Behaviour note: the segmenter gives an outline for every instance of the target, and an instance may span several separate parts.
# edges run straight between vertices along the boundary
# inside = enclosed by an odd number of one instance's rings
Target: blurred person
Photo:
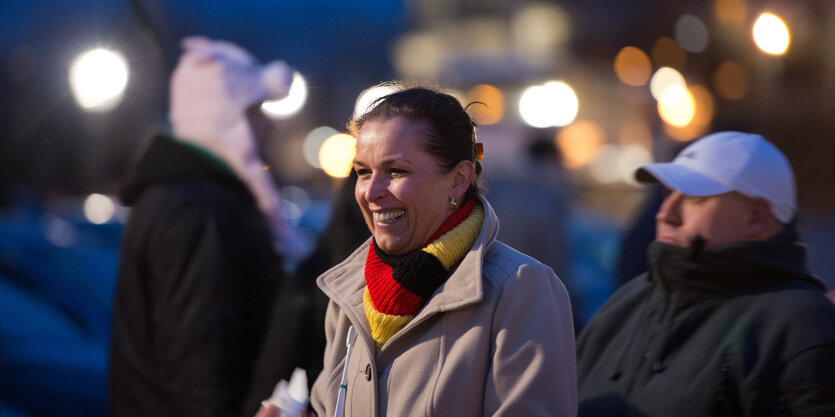
[[[569,300],[564,286],[548,267],[496,240],[499,222],[491,206],[479,191],[481,145],[475,141],[475,125],[455,97],[426,88],[401,86],[399,91],[377,100],[370,111],[354,116],[349,127],[357,139],[354,168],[358,175],[355,196],[372,236],[345,260],[318,278],[319,286],[330,299],[325,326],[327,343],[323,369],[313,386],[311,404],[317,415],[390,416],[427,415],[471,416],[576,415],[576,381],[573,330]],[[266,403],[257,416],[276,415],[274,406]]]
[[[670,192],[656,214],[656,239],[648,248],[649,271],[620,288],[595,315],[578,338],[579,416],[592,416],[835,415],[835,307],[825,296],[823,283],[806,268],[806,251],[795,228],[797,210],[793,172],[785,155],[759,135],[730,131],[711,134],[683,149],[672,162],[647,164],[637,169],[636,178],[643,183],[661,182]]]
[[[245,416],[251,416],[257,412],[262,400],[271,394],[277,381],[283,379],[289,381],[295,368],[306,369],[309,384],[313,383],[323,366],[322,362],[326,344],[324,327],[328,298],[316,285],[317,277],[346,258],[370,236],[361,211],[354,198],[354,190],[358,175],[352,170],[347,178],[342,181],[333,200],[327,225],[317,239],[315,247],[311,254],[301,262],[295,270],[289,273],[273,307],[261,353],[256,363],[251,386],[247,395]]]
[[[287,93],[293,71],[278,61],[262,68],[247,52],[232,43],[189,37],[184,43],[185,51],[172,75],[170,102],[171,134],[157,133],[139,154],[119,195],[123,202],[133,207],[123,235],[113,316],[109,364],[109,406],[113,416],[240,416],[245,394],[262,340],[271,307],[283,278],[282,256],[296,257],[304,246],[282,216],[279,197],[263,161],[267,141],[264,120],[259,120],[258,105],[269,96]]]
[[[528,145],[524,159],[520,159],[517,169],[508,170],[489,179],[489,196],[491,204],[502,223],[498,238],[512,247],[535,258],[555,271],[566,271],[569,258],[566,225],[571,216],[569,204],[569,185],[566,180],[559,152],[551,139],[547,137],[537,137]],[[567,287],[575,320],[575,328],[579,328],[581,324],[577,314],[584,308],[582,300],[574,297],[580,293],[574,289],[573,280],[562,277],[562,281]],[[520,215],[520,202],[524,202],[524,215]]]

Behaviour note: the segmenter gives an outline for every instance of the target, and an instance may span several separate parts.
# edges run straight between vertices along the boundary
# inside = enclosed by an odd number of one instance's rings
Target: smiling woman
[[[354,168],[358,177],[354,195],[373,236],[341,263],[318,278],[318,286],[331,298],[325,325],[327,341],[323,369],[315,383],[310,399],[317,415],[411,415],[417,412],[430,415],[480,416],[485,415],[574,415],[576,411],[576,381],[573,326],[566,288],[547,266],[496,241],[499,223],[491,206],[479,191],[481,146],[476,142],[475,124],[456,98],[429,88],[387,84],[394,92],[371,103],[370,110],[355,116],[348,127],[357,140]],[[270,409],[263,409],[259,416],[269,415]]]
[[[401,255],[422,247],[456,208],[451,202],[461,200],[474,176],[474,163],[465,159],[448,171],[439,166],[432,156],[421,149],[422,133],[419,124],[397,116],[393,119],[367,122],[359,132],[354,166],[359,177],[355,191],[356,199],[363,212],[367,224],[381,250],[393,255]]]

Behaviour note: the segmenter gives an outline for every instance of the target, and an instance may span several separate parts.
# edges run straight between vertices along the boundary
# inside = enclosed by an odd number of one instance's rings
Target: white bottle
[[[289,383],[283,379],[277,383],[270,400],[274,404],[279,408],[281,417],[300,417],[304,415],[307,409],[308,397],[309,393],[308,388],[306,372],[302,369],[296,368],[293,373]]]

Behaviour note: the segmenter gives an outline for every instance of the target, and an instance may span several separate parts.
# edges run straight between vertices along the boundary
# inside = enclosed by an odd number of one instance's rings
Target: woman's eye
[[[369,169],[361,168],[360,168],[355,169],[355,170],[358,176],[362,177],[363,176],[370,175],[371,171]]]
[[[390,173],[394,176],[401,176],[406,174],[407,173],[405,170],[394,168],[393,167],[390,171]]]

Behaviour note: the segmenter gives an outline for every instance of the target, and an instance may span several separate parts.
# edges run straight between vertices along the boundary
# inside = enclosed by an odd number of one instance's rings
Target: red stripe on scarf
[[[375,309],[380,312],[391,315],[413,315],[426,303],[423,299],[399,285],[392,277],[392,268],[377,257],[372,243],[371,243],[365,266],[365,273],[366,283]]]

